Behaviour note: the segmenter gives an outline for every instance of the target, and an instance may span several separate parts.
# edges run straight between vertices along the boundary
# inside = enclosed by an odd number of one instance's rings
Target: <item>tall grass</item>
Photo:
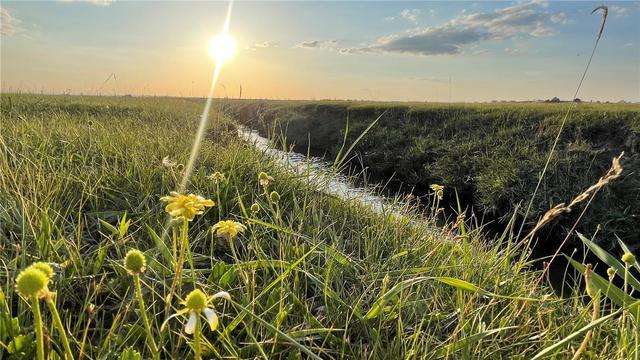
[[[1,95],[0,166],[0,357],[32,358],[36,355],[35,321],[29,304],[15,291],[15,276],[37,260],[49,263],[55,272],[47,288],[52,293],[74,357],[92,359],[155,357],[155,345],[162,358],[312,358],[501,358],[528,359],[543,351],[543,356],[562,358],[573,356],[587,331],[593,331],[583,355],[610,359],[636,355],[633,335],[638,326],[627,299],[621,303],[625,321],[610,303],[603,304],[603,314],[594,326],[590,298],[577,284],[568,298],[558,298],[544,283],[540,283],[526,256],[506,260],[503,244],[486,239],[473,223],[439,228],[432,213],[408,205],[404,214],[378,214],[363,206],[331,197],[278,165],[274,160],[236,138],[233,122],[218,110],[214,114],[187,190],[217,202],[185,227],[175,223],[165,228],[164,203],[159,200],[177,186],[196,130],[201,103],[184,100]],[[210,295],[222,291],[229,292],[231,301],[211,301],[219,316],[219,324],[213,332],[199,319],[193,336],[183,329],[189,315],[172,317],[186,307],[181,303],[194,288]],[[41,311],[44,328],[44,354],[48,358],[64,357],[65,347],[50,312]],[[233,239],[216,237],[209,229],[220,220],[235,220],[247,228]],[[145,270],[132,275],[122,262],[130,248],[144,252]],[[266,190],[257,177],[263,171],[273,178]],[[217,171],[225,176],[215,181],[208,176]]]

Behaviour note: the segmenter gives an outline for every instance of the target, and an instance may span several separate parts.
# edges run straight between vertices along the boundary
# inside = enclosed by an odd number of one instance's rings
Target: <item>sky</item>
[[[499,100],[529,100],[572,97],[593,47],[602,19],[601,13],[590,14],[601,3],[609,7],[606,27],[586,79],[578,96],[584,100],[640,101],[640,1],[613,2],[553,1],[345,2],[311,1],[285,2],[263,1],[235,1],[230,20],[230,33],[237,43],[237,52],[232,60],[224,64],[215,94],[220,97],[238,97],[242,86],[242,98],[303,99],[362,99],[367,100],[471,102]],[[203,96],[207,94],[214,66],[208,47],[211,38],[222,30],[228,2],[91,0],[87,1],[9,1],[1,0],[0,70],[2,91],[116,95]]]

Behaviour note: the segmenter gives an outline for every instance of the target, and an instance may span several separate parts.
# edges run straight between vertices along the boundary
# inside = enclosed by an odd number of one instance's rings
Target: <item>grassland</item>
[[[233,120],[215,110],[187,190],[217,203],[188,223],[169,225],[161,197],[176,189],[190,152],[202,103],[190,100],[81,97],[57,97],[3,94],[1,99],[0,142],[0,358],[35,358],[38,299],[26,299],[15,291],[15,280],[19,272],[38,260],[48,263],[56,270],[47,289],[55,293],[53,307],[60,312],[62,332],[49,312],[43,311],[44,351],[51,358],[63,358],[62,333],[67,335],[73,357],[91,359],[133,358],[134,351],[152,359],[155,343],[163,358],[190,359],[199,348],[205,358],[330,358],[343,359],[494,358],[529,359],[546,348],[550,358],[568,358],[574,354],[586,334],[585,326],[590,323],[594,330],[583,357],[614,359],[638,356],[638,315],[634,319],[626,304],[622,312],[598,295],[587,296],[578,284],[567,298],[558,298],[528,262],[528,252],[508,252],[509,236],[490,242],[471,224],[436,228],[434,216],[407,205],[402,216],[374,213],[365,207],[328,196],[283,169],[269,157],[236,138]],[[198,327],[199,340],[184,332],[185,316],[170,317],[184,307],[180,302],[194,288],[210,294],[226,290],[232,299],[215,301],[221,322],[215,331]],[[248,228],[229,242],[210,233],[211,226],[224,219],[236,220]],[[143,250],[148,268],[140,275],[130,275],[122,262],[129,249]],[[260,172],[268,172],[274,179],[267,192],[257,179]],[[365,140],[369,149],[381,148],[378,133]],[[603,305],[598,315],[605,319],[593,325],[593,305]],[[226,176],[217,183],[207,176],[217,171]],[[134,285],[137,276],[141,279],[140,298]],[[452,164],[451,172],[458,171],[463,164]],[[255,202],[260,210],[249,210]]]
[[[572,107],[546,176],[533,202],[528,220],[531,224],[554,205],[566,202],[598,180],[610,166],[611,159],[624,151],[623,166],[625,170],[622,178],[592,199],[588,210],[580,220],[577,231],[594,236],[598,243],[612,250],[617,247],[616,235],[636,248],[640,246],[637,231],[640,219],[640,106],[631,104],[510,103],[496,104],[435,104],[405,103],[236,101],[230,103],[230,109],[242,122],[265,133],[286,137],[287,144],[294,144],[299,151],[335,158],[342,146],[348,124],[347,143],[351,143],[382,113],[381,118],[354,149],[353,165],[366,167],[371,180],[384,183],[392,179],[388,186],[392,190],[412,191],[420,196],[428,192],[429,184],[438,183],[449,187],[445,207],[456,207],[454,188],[466,206],[471,206],[487,220],[502,220],[502,225],[515,214],[522,218],[533,193],[563,118],[568,109]],[[576,211],[557,220],[546,232],[552,246],[560,242],[569,228],[575,224],[581,212]]]

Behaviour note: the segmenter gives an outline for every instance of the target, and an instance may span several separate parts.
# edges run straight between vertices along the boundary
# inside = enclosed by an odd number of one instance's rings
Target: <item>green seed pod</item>
[[[251,208],[251,212],[253,213],[257,213],[260,209],[260,208],[259,204],[255,203],[253,204],[252,204]]]
[[[593,282],[593,278],[592,275],[593,273],[591,264],[587,264],[585,268],[584,277],[585,281],[586,291],[590,298],[595,298],[599,290],[597,288]]]
[[[636,258],[635,257],[632,253],[628,252],[622,256],[622,261],[626,264],[632,264],[636,262]]]
[[[27,298],[40,297],[46,293],[47,288],[47,284],[49,280],[46,274],[42,271],[34,267],[29,267],[21,272],[16,279],[16,289],[18,293]]]
[[[198,289],[195,289],[188,294],[185,301],[185,305],[189,310],[198,312],[204,310],[207,304],[207,297],[205,293]]]
[[[279,201],[280,200],[280,196],[278,192],[274,191],[272,191],[269,196],[271,201],[274,202],[274,203]]]
[[[144,254],[140,251],[136,249],[132,249],[127,252],[124,262],[124,266],[131,275],[138,275],[144,272],[146,267],[146,262]]]

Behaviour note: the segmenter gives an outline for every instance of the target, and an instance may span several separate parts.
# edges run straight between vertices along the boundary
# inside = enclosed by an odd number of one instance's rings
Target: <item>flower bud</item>
[[[132,249],[127,252],[124,262],[125,267],[128,272],[132,275],[138,275],[145,271],[146,266],[146,262],[144,254],[140,251],[136,249]]]
[[[253,213],[257,213],[260,209],[260,208],[259,204],[255,203],[253,204],[252,204],[251,208],[251,212]]]
[[[274,203],[279,201],[280,200],[280,196],[278,192],[274,191],[272,191],[269,196],[271,201],[274,202]]]
[[[636,262],[636,258],[635,257],[632,253],[628,252],[622,256],[622,261],[626,264],[632,264]]]
[[[610,268],[607,269],[607,272],[609,280],[612,281],[615,276],[616,272],[616,270],[615,269],[610,267]]]

